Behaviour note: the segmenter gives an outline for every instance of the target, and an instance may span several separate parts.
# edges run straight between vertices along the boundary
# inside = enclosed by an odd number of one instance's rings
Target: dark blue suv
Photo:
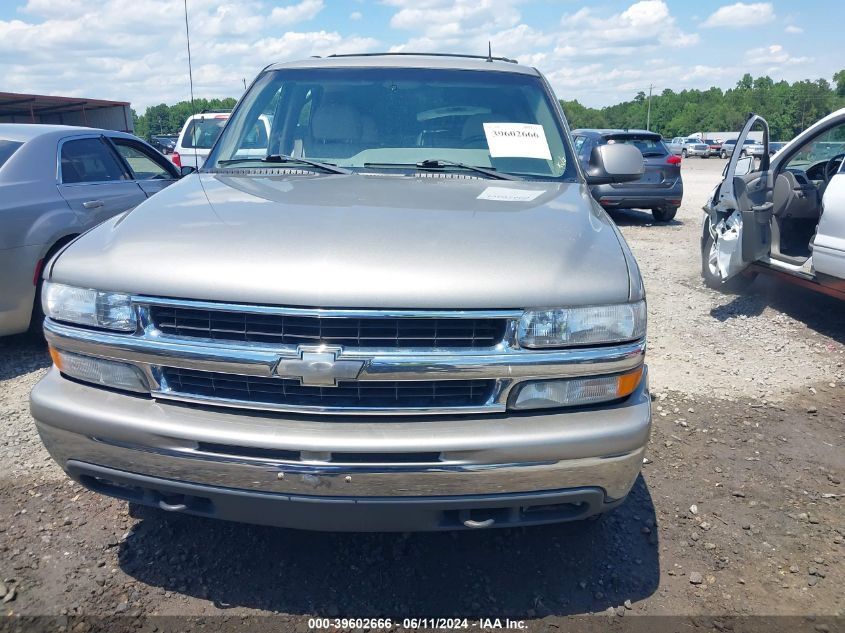
[[[623,143],[634,145],[642,152],[646,171],[639,180],[629,182],[597,185],[590,187],[594,197],[605,209],[622,208],[635,208],[650,209],[656,222],[670,222],[675,216],[683,198],[683,184],[681,174],[681,157],[672,154],[657,133],[641,130],[599,129],[577,129],[572,132],[574,147],[582,164],[586,169],[592,150],[597,146],[606,144]]]

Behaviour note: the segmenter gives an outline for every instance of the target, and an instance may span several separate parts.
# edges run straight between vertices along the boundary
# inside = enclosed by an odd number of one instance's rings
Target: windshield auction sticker
[[[512,123],[483,123],[484,130],[491,157],[508,157],[531,158],[551,160],[551,154],[543,127],[538,124]]]

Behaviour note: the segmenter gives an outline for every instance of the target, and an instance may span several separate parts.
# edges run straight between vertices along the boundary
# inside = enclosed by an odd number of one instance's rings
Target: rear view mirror
[[[183,177],[195,172],[196,168],[192,166],[181,166],[180,169],[180,176]]]
[[[635,181],[640,179],[643,175],[645,170],[643,157],[639,149],[632,145],[621,143],[597,145],[591,153],[586,172],[587,183],[591,185]]]

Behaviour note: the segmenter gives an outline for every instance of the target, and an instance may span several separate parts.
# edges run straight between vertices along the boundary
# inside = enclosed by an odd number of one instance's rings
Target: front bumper
[[[31,407],[41,437],[52,456],[71,476],[95,491],[166,509],[211,517],[306,529],[370,531],[455,529],[465,527],[526,525],[582,518],[611,508],[627,495],[640,471],[651,422],[646,374],[637,390],[623,402],[594,408],[536,414],[466,415],[420,417],[321,417],[240,411],[166,403],[82,385],[63,378],[55,368],[32,390]]]
[[[687,156],[693,156],[708,157],[712,154],[710,149],[702,149],[686,148],[686,152]]]

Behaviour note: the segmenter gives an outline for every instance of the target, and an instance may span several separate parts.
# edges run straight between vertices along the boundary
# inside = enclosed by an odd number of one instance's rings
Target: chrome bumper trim
[[[178,481],[271,493],[339,497],[420,497],[530,492],[586,487],[601,487],[610,501],[622,498],[628,493],[640,471],[645,451],[644,447],[622,455],[542,462],[490,464],[420,464],[403,466],[308,464],[206,454],[188,449],[177,450],[139,446],[120,446],[39,423],[38,430],[51,455],[63,467],[72,460]]]
[[[646,344],[644,340],[633,342],[606,347],[547,351],[504,349],[495,353],[462,352],[436,353],[427,350],[411,355],[382,350],[366,351],[347,348],[337,358],[366,361],[357,381],[480,379],[508,379],[570,377],[621,372],[634,369],[643,363]],[[45,320],[45,336],[50,344],[67,351],[141,364],[264,377],[272,377],[280,358],[298,358],[298,352],[294,346],[265,346],[178,340],[171,338],[128,335],[83,329]]]

